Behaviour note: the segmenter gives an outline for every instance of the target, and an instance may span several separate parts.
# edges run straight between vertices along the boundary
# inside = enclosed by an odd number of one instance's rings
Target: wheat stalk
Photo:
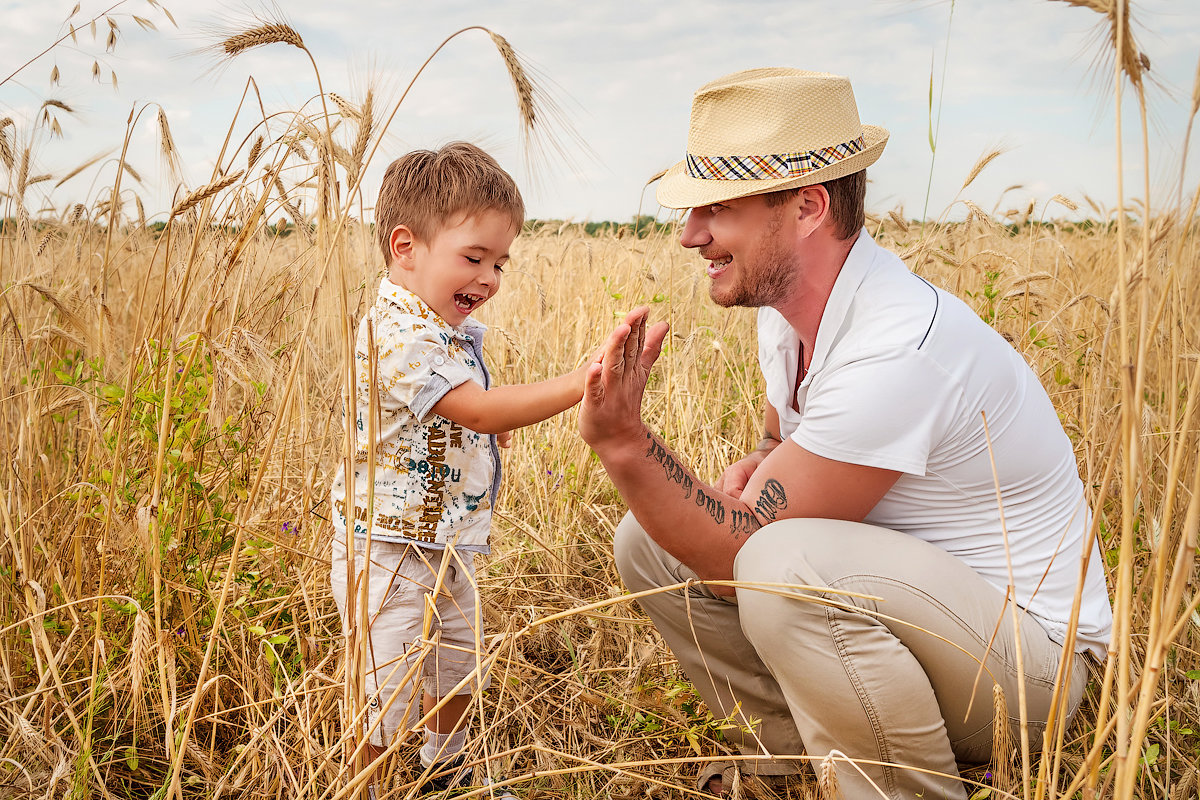
[[[1143,85],[1143,76],[1150,68],[1149,58],[1140,49],[1133,38],[1129,0],[1058,0],[1073,6],[1089,9],[1105,17],[1107,21],[1107,33],[1109,44],[1116,50],[1119,42],[1124,41],[1124,48],[1119,54],[1121,69],[1140,92]]]
[[[0,122],[0,161],[2,161],[6,169],[11,171],[15,162],[15,156],[13,147],[8,138],[7,128],[11,126],[15,129],[15,125],[11,117],[4,117]]]
[[[360,112],[344,98],[336,93],[330,92],[328,96],[338,108],[343,117],[356,120],[360,119]]]
[[[1012,758],[1013,746],[1005,693],[1002,687],[997,682],[993,687],[993,710],[992,785],[1006,791],[1012,784]]]
[[[169,175],[176,180],[181,179],[183,174],[180,156],[170,128],[169,121],[164,109],[160,106],[156,115],[159,134],[160,155]]]
[[[64,102],[56,99],[47,99],[42,104],[39,110],[44,110],[50,108],[56,108],[68,113],[74,113],[74,109]]]
[[[232,57],[253,48],[275,43],[282,43],[291,45],[300,49],[306,50],[302,37],[295,29],[285,23],[275,22],[269,22],[233,35],[221,42],[219,46],[227,56]]]
[[[349,181],[353,185],[361,174],[364,159],[373,129],[373,91],[368,88],[358,120],[358,129],[350,153]]]
[[[488,34],[492,40],[503,60],[515,93],[523,132],[528,136],[533,130],[537,121],[537,112],[534,86],[528,77],[525,69],[512,46],[504,37],[494,31],[488,30]]]
[[[260,134],[254,142],[249,153],[247,160],[247,169],[252,168],[254,164],[258,159],[262,152],[264,144],[264,137]]]
[[[180,202],[174,206],[171,212],[171,217],[179,216],[233,184],[243,175],[243,171],[238,171],[191,192]]]
[[[46,231],[41,238],[35,250],[35,256],[40,256],[54,236],[55,231],[51,229]]]
[[[841,796],[836,767],[832,752],[823,758],[817,771],[817,781],[821,797],[825,800],[838,800]]]
[[[995,148],[990,150],[980,157],[972,168],[961,187],[960,191],[967,188],[978,176],[989,163],[1005,152],[1001,149]]]

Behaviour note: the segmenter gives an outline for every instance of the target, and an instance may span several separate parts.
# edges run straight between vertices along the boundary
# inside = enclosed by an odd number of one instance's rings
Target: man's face
[[[699,254],[708,261],[707,273],[711,281],[709,291],[714,302],[724,307],[740,306],[749,307],[775,306],[787,299],[795,286],[796,260],[784,231],[784,215],[788,206],[769,207],[761,196],[750,196],[691,209],[681,235],[681,245],[698,249]]]

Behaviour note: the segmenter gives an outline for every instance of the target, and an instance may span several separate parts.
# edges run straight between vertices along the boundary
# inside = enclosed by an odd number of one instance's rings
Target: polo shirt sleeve
[[[931,452],[945,436],[963,396],[956,382],[933,360],[918,350],[898,348],[869,354],[822,369],[809,386],[799,427],[790,435],[793,441],[811,452],[830,459],[924,476]]]
[[[400,324],[390,325],[376,333],[376,348],[378,355],[378,376],[380,401],[383,408],[406,406],[418,421],[424,422],[431,412],[434,405],[452,389],[473,378],[469,368],[455,360],[450,353],[451,346],[448,334],[434,326],[423,324],[419,319],[409,319]]]

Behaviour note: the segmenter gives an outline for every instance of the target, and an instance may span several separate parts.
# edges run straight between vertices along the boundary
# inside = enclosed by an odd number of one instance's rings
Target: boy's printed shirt
[[[375,453],[373,540],[411,543],[435,549],[452,543],[457,549],[487,553],[491,513],[499,488],[500,462],[494,436],[477,433],[433,413],[431,408],[452,388],[472,379],[487,389],[490,380],[482,357],[483,324],[470,319],[457,328],[448,324],[415,295],[383,278],[377,300],[359,325],[356,348],[355,391],[355,443],[353,489],[353,535],[367,536],[369,481],[369,426],[372,336],[374,344],[379,415]],[[333,523],[340,539],[345,540],[350,511],[343,465],[331,489]]]

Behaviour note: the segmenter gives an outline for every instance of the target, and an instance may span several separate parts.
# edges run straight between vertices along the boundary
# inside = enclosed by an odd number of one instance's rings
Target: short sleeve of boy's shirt
[[[446,332],[421,324],[411,324],[406,331],[392,326],[377,335],[380,393],[383,404],[392,403],[408,407],[416,419],[423,422],[431,412],[434,405],[452,389],[473,378],[471,370],[452,356],[453,339],[446,343]]]
[[[918,350],[907,348],[891,348],[825,366],[809,385],[800,421],[790,438],[812,453],[831,459],[924,476],[932,449],[943,439],[961,394],[953,381],[938,364]]]
[[[380,301],[373,310],[371,320],[376,353],[380,403],[384,410],[401,406],[407,408],[418,422],[425,422],[432,411],[433,406],[453,388],[477,377],[480,372],[468,335],[444,323],[415,296],[385,280],[380,291]],[[364,330],[358,345],[360,368],[369,368],[370,342]],[[369,380],[363,380],[362,385],[369,385]]]

